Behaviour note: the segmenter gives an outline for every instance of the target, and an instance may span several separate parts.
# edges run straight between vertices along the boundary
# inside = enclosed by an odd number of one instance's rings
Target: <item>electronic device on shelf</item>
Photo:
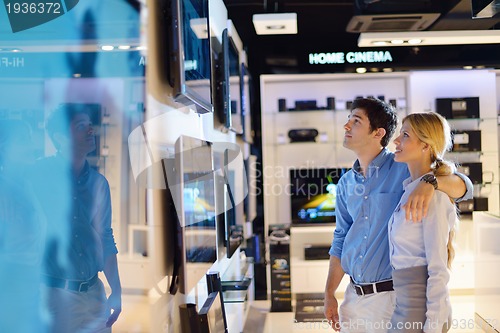
[[[311,128],[305,128],[301,129],[295,129],[289,130],[288,135],[289,138],[291,143],[300,142],[315,142],[318,135],[319,134],[318,130]]]
[[[457,167],[457,171],[469,177],[473,184],[482,184],[483,182],[483,172],[482,163],[480,162],[474,162],[472,163],[461,163]]]
[[[478,118],[480,117],[479,108],[479,97],[470,97],[466,98],[436,98],[436,111],[444,117],[448,119]]]
[[[454,152],[464,152],[477,151],[481,151],[481,130],[458,130],[457,131],[453,131],[452,136],[453,145],[452,150]]]
[[[339,179],[348,169],[344,168],[304,168],[300,169],[294,169],[290,170],[290,181],[291,219],[292,225],[307,225],[330,224],[337,222],[335,213],[336,207],[336,190]]]
[[[329,259],[330,255],[329,254],[329,250],[331,246],[329,244],[317,245],[306,244],[304,247],[304,259],[307,260],[324,260]]]
[[[466,214],[471,213],[474,211],[487,211],[488,209],[488,198],[484,197],[474,197],[473,199],[467,200],[462,201],[457,203],[457,207],[460,213],[462,213]]]

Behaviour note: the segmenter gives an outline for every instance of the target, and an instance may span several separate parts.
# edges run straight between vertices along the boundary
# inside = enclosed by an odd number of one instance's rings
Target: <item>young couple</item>
[[[343,332],[446,332],[451,324],[451,308],[447,287],[449,276],[448,269],[453,256],[452,239],[457,218],[455,206],[450,198],[468,199],[472,194],[472,184],[468,178],[455,172],[454,165],[443,160],[443,155],[451,143],[449,127],[445,119],[435,113],[411,114],[404,118],[400,134],[395,140],[396,152],[392,153],[386,148],[397,127],[397,115],[392,107],[380,100],[368,98],[355,100],[348,120],[345,126],[344,146],[356,153],[357,159],[352,169],[339,180],[336,205],[337,221],[330,252],[330,263],[325,292],[325,316],[335,330]],[[351,282],[345,292],[344,300],[340,308],[334,294],[345,274],[349,274]]]

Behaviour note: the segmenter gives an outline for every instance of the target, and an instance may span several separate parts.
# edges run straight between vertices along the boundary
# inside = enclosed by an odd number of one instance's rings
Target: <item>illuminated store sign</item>
[[[344,64],[345,62],[352,63],[381,63],[392,62],[393,60],[391,53],[388,51],[366,51],[362,52],[350,52],[346,53],[342,52],[324,53],[309,53],[309,62],[311,65],[336,64]]]

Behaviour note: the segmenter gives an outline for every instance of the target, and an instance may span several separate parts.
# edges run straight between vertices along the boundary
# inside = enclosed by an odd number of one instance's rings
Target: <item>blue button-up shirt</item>
[[[44,273],[49,276],[66,279],[83,280],[88,280],[104,268],[104,263],[108,256],[117,253],[111,226],[111,207],[110,188],[105,177],[93,169],[86,163],[81,173],[76,177],[72,174],[69,162],[56,155],[37,162],[35,183],[39,198],[48,220],[48,236],[45,254]]]
[[[354,279],[357,284],[371,283],[392,278],[392,270],[389,260],[388,231],[388,223],[403,193],[403,181],[410,176],[406,163],[394,162],[394,154],[385,147],[381,152],[369,165],[365,177],[359,172],[360,168],[358,159],[354,164],[352,169],[345,174],[339,181],[337,189],[336,208],[336,227],[333,240],[329,254],[340,258],[343,270]],[[472,184],[467,177],[463,177],[466,183],[467,192],[461,200],[472,198]]]

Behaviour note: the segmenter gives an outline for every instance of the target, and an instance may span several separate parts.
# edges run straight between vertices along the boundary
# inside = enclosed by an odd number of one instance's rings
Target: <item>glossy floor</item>
[[[313,333],[326,332],[334,332],[323,325],[311,326],[304,325],[294,322],[294,313],[269,313],[270,301],[255,301],[252,306],[254,308],[249,312],[250,318],[255,316],[259,318],[253,318],[257,325],[246,325],[245,333],[282,333],[286,332],[303,333],[309,332]],[[113,330],[114,333],[150,333],[150,314],[146,297],[134,295],[123,295],[123,312]],[[474,326],[474,296],[467,295],[465,296],[451,296],[453,311],[453,326],[449,333],[482,333],[483,331]]]

